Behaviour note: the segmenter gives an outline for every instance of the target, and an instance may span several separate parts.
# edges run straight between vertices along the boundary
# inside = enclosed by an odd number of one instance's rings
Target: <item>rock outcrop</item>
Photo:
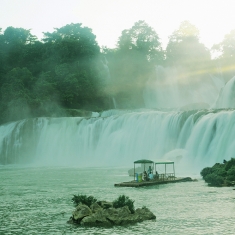
[[[153,220],[157,218],[149,209],[145,207],[136,209],[132,214],[128,207],[129,206],[125,206],[120,208],[113,208],[112,203],[106,202],[102,202],[101,206],[95,202],[89,207],[83,204],[78,205],[70,218],[69,223],[77,224],[87,226],[103,226],[124,225],[131,224],[148,220]]]

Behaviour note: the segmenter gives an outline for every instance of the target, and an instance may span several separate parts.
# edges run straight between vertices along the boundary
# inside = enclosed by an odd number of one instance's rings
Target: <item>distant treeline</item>
[[[113,108],[112,98],[116,99],[120,108],[138,108],[143,107],[143,91],[146,81],[153,76],[157,76],[154,68],[158,65],[177,68],[180,76],[193,80],[201,79],[211,74],[223,76],[227,80],[234,75],[235,49],[235,30],[228,34],[220,44],[216,45],[210,50],[199,42],[199,31],[195,26],[186,21],[181,23],[180,27],[170,36],[167,48],[163,50],[158,34],[148,25],[143,21],[138,21],[129,29],[123,30],[117,41],[116,49],[100,48],[95,37],[90,28],[84,27],[80,23],[67,25],[61,28],[57,28],[52,32],[44,33],[44,37],[41,41],[26,29],[9,27],[3,32],[0,28],[0,123],[8,122],[30,117],[70,115],[70,110],[79,109],[98,111]],[[211,52],[220,55],[215,59],[211,59]]]

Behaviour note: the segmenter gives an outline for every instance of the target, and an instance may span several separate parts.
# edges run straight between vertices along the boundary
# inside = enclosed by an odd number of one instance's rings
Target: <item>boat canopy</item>
[[[169,161],[165,160],[166,161],[158,161],[154,163],[156,164],[174,164],[174,162],[173,161]]]
[[[158,160],[160,161],[156,161],[155,164],[155,170],[157,170],[156,167],[156,165],[162,164],[165,165],[165,175],[164,173],[165,177],[167,174],[170,175],[171,177],[175,177],[175,173],[174,162],[169,160]],[[172,168],[173,172],[169,173],[170,172],[167,173],[166,166],[170,164],[172,164],[173,170]]]
[[[150,163],[150,164],[155,162],[150,160],[144,159],[140,159],[142,160],[138,160],[133,163]]]
[[[152,165],[152,169],[154,169],[154,161],[146,159],[142,159],[140,160],[134,161],[134,180],[135,178],[135,164],[143,164],[144,168],[143,170],[145,171],[145,164],[151,164]]]

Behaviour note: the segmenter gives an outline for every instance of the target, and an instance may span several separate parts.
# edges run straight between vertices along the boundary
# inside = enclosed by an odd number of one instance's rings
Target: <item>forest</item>
[[[143,95],[143,90],[148,79],[156,75],[156,66],[170,67],[177,68],[179,75],[192,83],[196,81],[203,81],[208,75],[221,76],[227,81],[235,75],[235,29],[225,35],[223,41],[209,49],[200,42],[200,31],[188,21],[184,21],[169,37],[168,45],[163,49],[160,38],[155,30],[144,21],[138,21],[129,29],[124,29],[119,37],[115,48],[100,47],[96,40],[96,36],[89,27],[83,27],[81,23],[68,24],[60,28],[55,28],[53,32],[46,32],[41,40],[31,34],[30,30],[21,28],[8,27],[3,31],[0,27],[0,124],[26,118],[46,116],[50,117],[65,116],[75,116],[79,114],[75,110],[100,111],[114,108],[113,98],[117,102],[120,109],[144,108]]]

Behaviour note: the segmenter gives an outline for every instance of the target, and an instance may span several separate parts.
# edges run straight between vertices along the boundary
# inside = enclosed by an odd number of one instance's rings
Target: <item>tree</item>
[[[6,44],[17,44],[15,43],[23,44],[27,44],[35,42],[37,40],[36,36],[32,35],[30,32],[30,30],[28,30],[21,28],[15,28],[11,26],[7,28],[6,29],[4,32],[4,39]]]
[[[105,101],[106,97],[103,91],[104,79],[105,75],[104,71],[104,67],[101,61],[100,49],[96,41],[96,37],[90,28],[84,27],[80,24],[70,24],[61,28],[57,28],[51,33],[44,33],[44,38],[43,42],[38,41],[27,29],[8,27],[3,33],[0,29],[0,100],[1,122],[15,120],[26,117],[26,112],[23,113],[23,106],[27,107],[29,115],[38,116],[46,115],[51,116],[58,110],[71,109],[86,109],[96,111],[101,110],[108,107]],[[17,112],[14,112],[14,108],[18,108]],[[55,105],[59,109],[54,109]]]
[[[95,96],[99,94],[102,77],[100,60],[100,49],[96,41],[96,37],[89,28],[85,27],[78,23],[79,24],[73,24],[67,25],[61,28],[56,28],[53,33],[44,33],[45,51],[45,59],[43,63],[43,69],[46,71],[52,71],[57,82],[57,88],[60,93],[60,102],[67,108],[82,108],[86,107],[89,108],[94,107],[95,100],[100,100],[100,98]]]
[[[183,21],[180,25],[179,29],[173,32],[173,34],[169,37],[169,41],[166,50],[166,55],[165,66],[173,67],[177,68],[178,73],[178,77],[185,78],[190,82],[195,81],[201,81],[208,78],[210,73],[214,73],[214,69],[213,65],[211,61],[210,51],[205,47],[205,45],[199,42],[199,30],[193,25],[187,21]],[[184,78],[184,84],[185,80]]]
[[[217,64],[221,67],[221,70],[226,80],[228,80],[234,76],[235,72],[235,29],[228,34],[226,34],[222,42],[218,44],[213,45],[212,49],[214,53],[218,54],[219,55],[216,60]]]
[[[100,51],[100,49],[96,41],[96,36],[93,34],[91,29],[87,27],[81,27],[82,24],[76,23],[78,24],[71,24],[60,28],[56,28],[54,32],[52,33],[46,32],[48,33],[44,33],[44,37],[43,41],[50,44],[54,45],[54,50],[59,50],[58,55],[67,59],[76,59],[80,58],[84,56],[87,58],[97,55]],[[65,62],[67,61],[62,61]]]
[[[3,116],[5,117],[5,120],[12,121],[28,117],[30,114],[30,110],[29,106],[31,98],[30,93],[31,86],[34,78],[30,72],[27,68],[19,69],[21,68],[15,68],[6,74],[5,82],[4,82],[1,87],[1,96],[2,106],[6,108],[3,112]]]
[[[3,35],[1,31],[3,30],[0,27],[0,84],[2,84],[3,76],[5,73],[6,66],[5,63],[4,46],[5,48],[4,41]]]
[[[43,58],[44,60],[43,56],[45,52],[45,48],[43,43],[38,41],[33,42],[35,43],[30,44],[26,44],[23,48],[22,56],[21,67],[26,67],[31,71],[34,76],[39,76],[41,72],[42,74]]]
[[[169,38],[169,42],[166,49],[166,64],[168,65],[181,66],[187,68],[194,69],[200,69],[206,62],[210,61],[210,53],[208,49],[204,45],[199,42],[199,30],[193,25],[187,21],[183,21],[178,30],[174,31],[172,35]]]
[[[8,70],[10,70],[14,68],[15,67],[24,67],[24,60],[23,56],[27,47],[24,46],[34,44],[37,40],[37,38],[30,33],[30,30],[28,30],[21,28],[8,27],[4,32],[3,37],[4,44],[4,48],[3,52],[5,57],[6,62],[6,66],[9,66]]]
[[[158,35],[148,24],[143,21],[138,21],[129,29],[123,30],[121,35],[118,41],[116,50],[104,50],[105,55],[109,63],[110,72],[112,81],[108,90],[111,91],[118,101],[119,107],[128,108],[138,108],[144,106],[143,97],[142,93],[146,82],[153,72],[156,64],[162,63],[163,59],[163,54]]]
[[[235,159],[233,158],[230,159],[232,160],[226,161],[224,159],[224,163],[223,164],[219,163],[214,164],[214,166],[204,168],[200,173],[205,181],[206,182],[211,186],[234,186],[235,184]]]
[[[127,51],[134,50],[140,52],[142,56],[144,56],[147,60],[155,62],[161,62],[163,58],[163,54],[160,41],[158,36],[156,32],[144,21],[138,21],[133,25],[131,29],[124,30],[123,29],[122,34],[119,38],[118,43],[118,48],[123,51]]]

